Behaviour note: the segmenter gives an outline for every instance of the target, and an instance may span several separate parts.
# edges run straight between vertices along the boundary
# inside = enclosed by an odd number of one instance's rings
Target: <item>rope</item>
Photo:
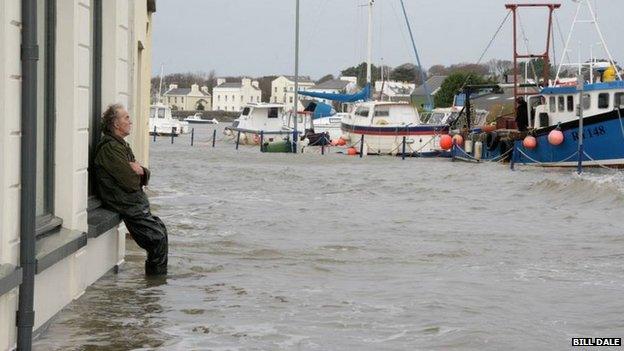
[[[590,160],[594,162],[595,162],[596,165],[604,169],[615,171],[617,172],[617,169],[613,168],[614,167],[609,167],[603,164],[589,156],[584,150],[583,152],[584,156],[585,156]]]
[[[489,160],[480,160],[465,152],[462,148],[458,147],[455,149],[458,150],[469,158],[478,161],[476,162],[492,163],[496,162],[498,163],[502,162],[507,155],[514,150],[513,149],[513,148],[510,149],[498,156]]]
[[[546,163],[541,162],[532,158],[522,151],[523,150],[518,148],[517,151],[531,161],[541,166],[546,166]],[[548,166],[553,166],[566,162],[579,153],[576,150],[573,154],[563,160],[552,163],[549,163]]]
[[[618,119],[620,124],[622,135],[623,139],[624,137],[624,123],[622,121],[622,117],[621,112],[619,106],[617,109],[618,115]]]

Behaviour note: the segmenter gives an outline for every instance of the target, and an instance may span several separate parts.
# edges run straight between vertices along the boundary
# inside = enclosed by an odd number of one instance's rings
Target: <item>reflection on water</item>
[[[196,130],[196,145],[191,148],[182,136],[172,145],[165,139],[151,145],[152,184],[149,192],[154,210],[170,226],[170,275],[166,281],[148,281],[143,276],[143,252],[129,243],[127,261],[120,273],[107,275],[63,311],[36,345],[37,350],[259,350],[568,349],[571,337],[622,336],[623,284],[621,218],[624,208],[624,177],[621,173],[593,170],[579,178],[570,170],[540,170],[525,168],[512,172],[503,165],[453,163],[447,160],[401,159],[388,157],[351,158],[340,155],[316,155],[259,154],[256,149],[242,148],[237,153],[232,145],[218,141],[216,150],[210,147],[210,127]]]

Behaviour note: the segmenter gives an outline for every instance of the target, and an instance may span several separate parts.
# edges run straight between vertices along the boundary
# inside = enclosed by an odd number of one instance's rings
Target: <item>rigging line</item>
[[[558,33],[560,37],[561,41],[564,45],[565,47],[565,40],[561,27],[557,13],[555,12],[554,14],[557,27]],[[563,62],[563,56],[565,55],[567,59],[568,63],[571,63],[571,59],[570,58],[569,53],[564,47],[564,51],[562,55],[561,61]]]
[[[409,51],[408,47],[411,46],[404,32],[405,28],[401,25],[399,25],[399,33],[400,33],[403,40],[404,45],[402,47],[404,51],[404,54],[408,57],[412,55]],[[395,18],[395,22],[398,26],[398,24],[403,22],[404,20],[399,18],[398,12],[394,4],[395,3],[394,1],[390,2],[390,3],[392,7],[394,16]]]

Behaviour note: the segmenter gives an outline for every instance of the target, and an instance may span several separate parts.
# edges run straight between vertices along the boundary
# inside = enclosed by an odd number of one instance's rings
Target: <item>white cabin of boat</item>
[[[343,119],[343,123],[362,126],[399,126],[416,125],[420,124],[420,119],[418,111],[415,107],[409,104],[401,102],[393,102],[369,101],[358,104],[352,113]]]
[[[241,112],[240,116],[233,123],[232,127],[237,129],[253,131],[263,131],[267,132],[276,131],[282,131],[284,126],[283,116],[284,112],[284,105],[280,104],[261,103],[257,104],[252,103],[245,106]]]

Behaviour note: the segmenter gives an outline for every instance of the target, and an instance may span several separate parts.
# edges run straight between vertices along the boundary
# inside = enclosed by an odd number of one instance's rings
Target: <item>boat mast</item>
[[[295,34],[295,78],[293,112],[294,110],[294,135],[296,139],[298,129],[297,131],[298,117],[297,113],[298,107],[298,99],[299,77],[299,20],[300,4],[300,0],[296,0],[296,11]],[[297,142],[294,139],[293,142]]]
[[[373,10],[374,0],[369,0],[368,23],[368,45],[367,68],[367,73],[366,80],[369,85],[371,84],[372,80],[372,38],[373,30],[372,26],[373,14]]]
[[[158,96],[158,103],[161,103],[162,101],[162,84],[163,78],[164,64],[161,63],[161,67],[160,78]]]

